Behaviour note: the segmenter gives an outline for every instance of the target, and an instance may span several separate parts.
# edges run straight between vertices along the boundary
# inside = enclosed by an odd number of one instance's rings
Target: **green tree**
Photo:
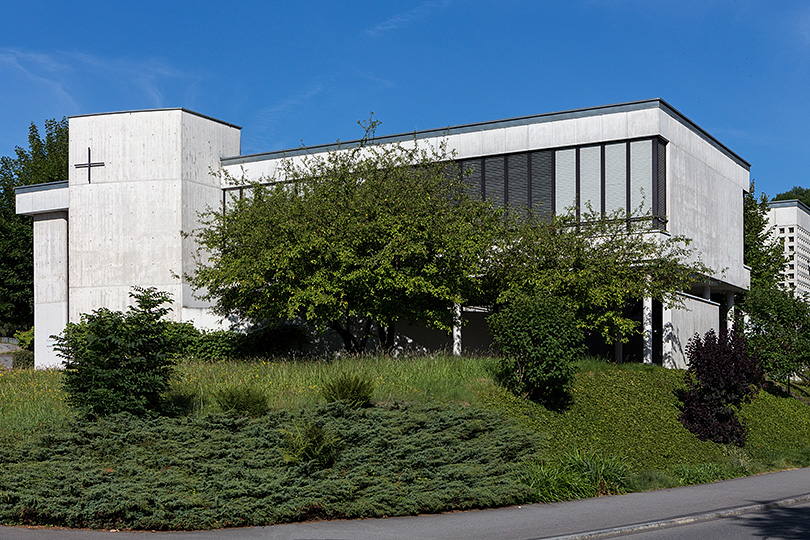
[[[649,227],[653,220],[643,219],[628,221],[623,213],[612,216],[586,215],[578,222],[571,214],[544,220],[530,214],[511,213],[516,218],[509,228],[513,237],[504,244],[492,274],[495,283],[490,285],[491,290],[497,291],[497,304],[507,304],[518,297],[547,295],[567,299],[583,332],[600,334],[609,344],[618,339],[626,341],[631,334],[640,331],[640,324],[628,317],[625,308],[630,304],[648,296],[670,307],[680,305],[676,292],[690,288],[697,275],[711,275],[711,270],[700,262],[684,237],[662,237]]]
[[[203,249],[190,282],[216,303],[215,311],[224,316],[235,315],[250,321],[300,318],[320,329],[332,329],[340,335],[348,352],[362,352],[375,332],[384,347],[393,347],[396,321],[420,322],[449,331],[453,322],[453,304],[464,304],[477,290],[481,270],[501,228],[500,212],[469,194],[463,175],[451,170],[452,154],[444,147],[425,149],[416,144],[371,144],[378,122],[361,123],[366,134],[358,146],[337,148],[322,154],[284,162],[279,176],[252,185],[251,196],[232,202],[224,211],[213,211],[203,215],[204,227],[192,234]]]
[[[782,381],[789,385],[790,377],[799,372],[810,363],[810,307],[806,299],[798,297],[793,291],[785,290],[775,287],[754,287],[746,294],[744,306],[748,317],[746,321],[745,328],[750,348],[758,354],[765,370],[772,379]]]
[[[780,286],[786,261],[782,244],[771,235],[767,214],[768,210],[768,197],[763,193],[756,197],[755,186],[752,181],[750,191],[745,194],[744,206],[745,241],[744,245],[745,263],[751,267],[751,284],[749,290],[739,295],[738,306],[748,317],[738,317],[738,324],[745,329],[750,349],[758,355],[768,376],[788,383],[792,375],[799,372],[810,363],[810,307],[805,299]],[[796,186],[792,191],[779,196],[782,200],[796,198],[810,192]]]
[[[755,184],[752,180],[749,192],[744,194],[744,261],[751,269],[751,289],[763,287],[768,288],[776,287],[782,279],[782,276],[787,259],[784,255],[783,247],[778,240],[771,235],[768,224],[768,196],[762,192],[757,198],[755,188]]]
[[[64,118],[60,120],[45,120],[45,138],[41,137],[36,124],[31,124],[28,138],[29,148],[15,147],[16,157],[0,157],[0,335],[9,335],[15,330],[29,329],[33,324],[33,225],[30,217],[16,215],[14,187],[68,179],[68,121]]]
[[[797,199],[806,205],[810,207],[810,189],[805,188],[798,186],[794,186],[792,189],[786,192],[776,195],[772,200],[776,201]],[[752,190],[753,192],[753,185]]]
[[[64,384],[70,403],[89,416],[101,416],[122,412],[143,415],[159,413],[162,403],[162,395],[168,387],[174,364],[169,355],[166,324],[162,319],[170,309],[163,306],[172,299],[170,294],[151,288],[137,288],[130,295],[136,303],[124,313],[101,308],[89,314],[82,314],[80,323],[69,323],[61,335],[56,337],[55,349],[64,360],[65,370]]]

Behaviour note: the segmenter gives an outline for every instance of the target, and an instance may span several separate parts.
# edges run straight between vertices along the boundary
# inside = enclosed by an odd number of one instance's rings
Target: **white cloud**
[[[387,32],[395,30],[412,22],[426,17],[432,12],[443,8],[449,4],[450,0],[429,0],[421,4],[410,10],[396,14],[383,22],[365,30],[365,33],[370,37],[375,38]]]

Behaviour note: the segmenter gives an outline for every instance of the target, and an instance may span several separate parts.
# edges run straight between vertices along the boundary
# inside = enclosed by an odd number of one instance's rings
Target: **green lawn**
[[[78,419],[67,405],[59,371],[0,371],[0,523],[127,529],[194,529],[267,524],[318,518],[384,516],[508,505],[701,482],[781,468],[810,465],[810,407],[792,398],[764,392],[742,411],[751,433],[744,449],[700,441],[679,424],[677,391],[683,373],[649,366],[613,366],[593,361],[583,362],[576,378],[571,407],[559,413],[509,395],[493,383],[489,369],[492,359],[439,356],[413,359],[349,358],[326,362],[180,363],[172,388],[174,398],[190,406],[185,416],[141,420],[123,414],[93,423]],[[318,391],[327,380],[346,372],[364,375],[375,382],[374,407],[357,410],[323,401]],[[267,395],[268,413],[254,419],[221,411],[215,396],[224,388],[247,388]]]

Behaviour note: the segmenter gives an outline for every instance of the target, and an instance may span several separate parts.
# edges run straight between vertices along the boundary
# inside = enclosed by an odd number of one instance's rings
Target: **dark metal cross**
[[[87,163],[75,164],[75,168],[87,168],[88,172],[88,183],[92,182],[91,181],[91,167],[97,167],[104,166],[104,162],[91,162],[91,151],[88,146],[88,154]]]

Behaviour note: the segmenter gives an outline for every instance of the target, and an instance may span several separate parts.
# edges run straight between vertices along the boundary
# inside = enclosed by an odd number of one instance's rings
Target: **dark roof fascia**
[[[15,195],[26,193],[31,193],[35,192],[67,188],[69,187],[69,183],[66,179],[65,181],[59,181],[19,186],[14,187]]]
[[[806,204],[801,201],[797,199],[790,199],[786,200],[772,201],[768,203],[769,208],[781,208],[797,206],[799,208],[809,215],[810,215],[810,208]]]
[[[617,113],[659,108],[691,130],[748,171],[751,165],[661,98],[652,99],[623,103],[518,117],[507,119],[466,124],[444,128],[430,129],[373,138],[373,142],[381,144],[406,141],[431,137],[437,137],[495,129]],[[318,153],[341,148],[348,148],[360,145],[361,139],[289,149],[223,158],[220,163],[225,166]]]
[[[241,131],[242,127],[219,119],[184,108],[156,108],[154,109],[146,109],[130,110],[100,113],[95,113],[71,116],[68,118],[79,118],[97,116],[103,116],[121,114],[127,114],[147,112],[181,111],[193,115],[231,127]]]

